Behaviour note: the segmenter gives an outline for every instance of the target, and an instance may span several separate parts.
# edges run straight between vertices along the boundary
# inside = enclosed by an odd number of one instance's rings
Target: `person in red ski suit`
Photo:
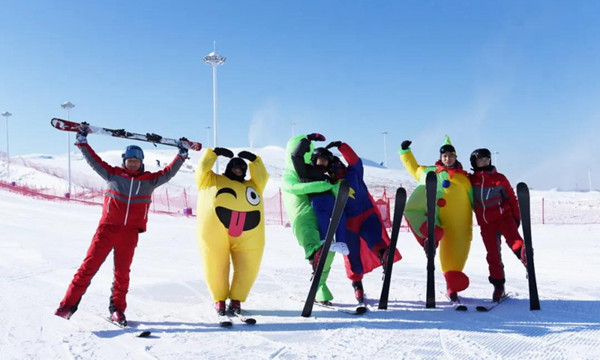
[[[487,253],[486,259],[489,267],[489,282],[494,286],[493,301],[498,303],[505,295],[504,288],[505,280],[504,267],[501,256],[501,236],[505,237],[507,244],[519,259],[526,265],[525,251],[522,238],[518,231],[521,218],[517,199],[511,185],[505,176],[497,171],[491,163],[491,152],[485,148],[473,150],[470,160],[474,173],[469,176],[473,188],[474,208],[477,221],[480,227],[481,234]]]
[[[68,319],[76,312],[81,299],[92,279],[111,251],[114,250],[114,277],[109,304],[109,309],[112,320],[124,326],[127,324],[124,312],[127,306],[126,295],[128,291],[130,267],[138,240],[138,234],[146,231],[147,217],[154,189],[170,180],[178,171],[187,158],[187,149],[181,145],[178,154],[172,162],[162,170],[154,173],[144,171],[143,159],[144,155],[141,148],[134,145],[128,146],[122,155],[123,161],[122,166],[112,166],[103,161],[88,144],[86,137],[87,133],[85,129],[77,135],[75,145],[80,149],[84,157],[94,171],[106,180],[107,186],[105,193],[101,219],[85,258],[75,274],[55,315]]]

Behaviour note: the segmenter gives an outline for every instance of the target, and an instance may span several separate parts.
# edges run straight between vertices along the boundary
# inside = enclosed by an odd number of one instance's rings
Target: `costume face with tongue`
[[[218,190],[216,196],[216,200],[218,205],[222,199],[225,206],[218,206],[214,209],[219,220],[227,230],[229,236],[238,237],[245,231],[254,229],[260,223],[261,217],[261,211],[254,209],[260,203],[261,199],[256,189],[251,186],[247,186],[245,190],[236,186],[237,190],[230,187],[225,187]]]
[[[205,277],[209,290],[214,301],[234,300],[245,301],[256,278],[261,262],[265,241],[264,204],[262,194],[269,177],[261,158],[257,156],[251,161],[236,157],[231,158],[223,175],[211,171],[218,156],[214,149],[206,149],[194,174],[198,187],[197,208],[198,240]],[[246,180],[246,170],[250,176]]]

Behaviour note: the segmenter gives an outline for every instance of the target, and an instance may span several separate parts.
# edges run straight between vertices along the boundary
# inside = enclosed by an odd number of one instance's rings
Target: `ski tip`
[[[367,307],[365,306],[358,306],[355,310],[355,314],[358,315],[359,315],[363,314],[367,312]]]
[[[150,336],[151,335],[151,331],[143,331],[139,333],[136,337],[142,338],[146,338]]]
[[[256,320],[253,318],[245,318],[247,319],[243,320],[244,323],[250,325],[254,325],[256,324]]]
[[[233,327],[231,326],[233,325],[231,321],[223,321],[219,323],[220,327],[225,328]]]

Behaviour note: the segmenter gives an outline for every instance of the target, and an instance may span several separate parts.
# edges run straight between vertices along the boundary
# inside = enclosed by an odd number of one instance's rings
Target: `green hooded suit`
[[[292,226],[292,230],[299,244],[304,248],[306,260],[321,246],[321,240],[318,228],[316,216],[310,204],[308,194],[314,193],[318,193],[330,190],[336,192],[338,187],[326,181],[320,181],[304,183],[300,182],[292,162],[291,155],[294,150],[305,135],[299,135],[290,139],[287,144],[286,149],[285,167],[282,180],[283,200],[284,205]],[[316,297],[316,301],[329,301],[334,298],[326,284],[335,253],[329,252]],[[309,163],[311,154],[314,147],[311,142],[311,151],[306,154],[305,161]]]

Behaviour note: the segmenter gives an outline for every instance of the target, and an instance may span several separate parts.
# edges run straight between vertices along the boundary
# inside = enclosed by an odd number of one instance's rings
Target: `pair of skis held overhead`
[[[518,183],[517,188],[517,193],[521,215],[526,251],[530,301],[530,310],[539,310],[540,308],[535,275],[531,231],[529,190],[525,183]],[[390,249],[386,265],[378,309],[383,310],[387,309],[393,264],[393,258],[397,245],[399,231],[407,196],[405,188],[399,187],[396,192]],[[327,253],[331,245],[335,231],[339,223],[349,192],[348,183],[342,182],[337,196],[323,248],[323,252]],[[436,172],[429,172],[426,177],[427,218],[429,235],[434,233],[437,181]],[[435,246],[434,241],[427,241],[427,274],[426,309],[435,307],[434,263],[435,257]],[[314,272],[310,289],[301,315],[308,318],[311,314],[319,282],[325,265],[326,257],[321,257]],[[492,309],[507,297],[498,302],[490,304],[481,304],[475,307],[479,311],[488,311]],[[362,314],[366,308],[363,304],[359,304],[354,314]],[[454,304],[456,309],[462,311],[467,310],[467,306],[463,304]]]

